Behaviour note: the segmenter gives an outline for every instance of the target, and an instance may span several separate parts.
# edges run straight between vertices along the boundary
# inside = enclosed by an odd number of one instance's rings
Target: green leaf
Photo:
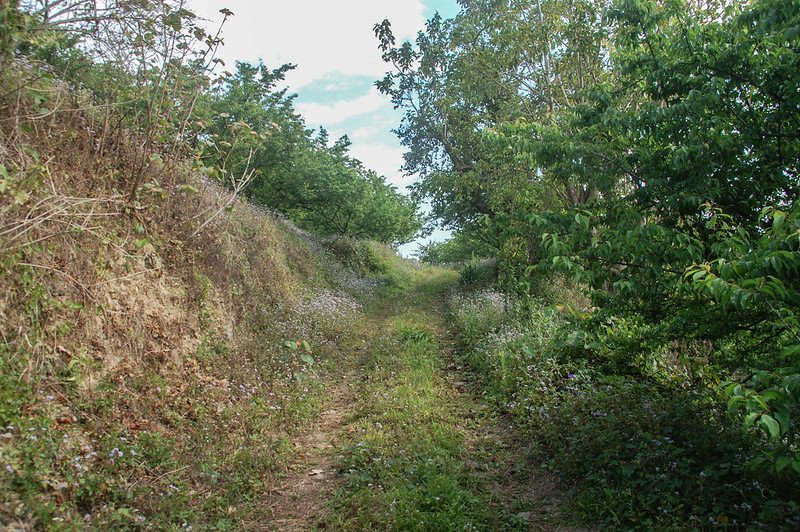
[[[791,358],[800,357],[800,344],[795,344],[784,348],[781,352],[781,357],[787,359]]]
[[[30,156],[38,163],[40,161],[40,157],[41,157],[38,151],[33,148],[29,146],[24,146],[24,151]]]
[[[314,365],[315,361],[314,357],[308,354],[304,354],[300,356],[300,357],[302,361],[309,365]]]
[[[125,517],[133,520],[133,516],[130,510],[126,508],[118,508],[115,513],[119,516]]]
[[[791,465],[792,461],[793,461],[791,457],[787,456],[779,456],[775,462],[775,470],[779,473]]]
[[[760,423],[766,428],[770,435],[772,439],[778,439],[781,433],[779,424],[773,417],[768,414],[763,414],[760,419]]]
[[[198,190],[196,187],[186,184],[184,184],[177,187],[177,191],[183,193],[191,193],[193,194],[198,192]]]
[[[774,412],[773,416],[778,422],[782,432],[788,432],[790,428],[790,421],[788,413],[784,412]]]
[[[751,413],[747,415],[746,415],[743,422],[743,428],[747,428],[751,427],[760,414],[761,413]]]

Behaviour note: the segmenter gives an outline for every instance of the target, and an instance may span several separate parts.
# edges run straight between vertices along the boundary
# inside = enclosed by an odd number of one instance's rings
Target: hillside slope
[[[87,106],[80,95],[56,84],[48,86],[50,100],[63,102],[54,112],[42,112],[30,94],[0,102],[5,119],[0,122],[0,421],[0,521],[11,528],[126,527],[140,522],[158,528],[188,523],[219,527],[256,523],[267,510],[260,498],[293,457],[293,434],[319,411],[328,381],[335,380],[350,353],[363,305],[380,288],[399,283],[413,271],[413,265],[401,263],[390,249],[376,244],[325,240],[299,230],[290,223],[236,198],[164,153],[145,167],[141,192],[133,198],[125,192],[128,177],[138,171],[138,139],[133,132],[110,130],[107,111]]]

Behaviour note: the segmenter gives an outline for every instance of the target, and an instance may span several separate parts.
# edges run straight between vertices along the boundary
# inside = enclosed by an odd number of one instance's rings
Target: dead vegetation
[[[333,365],[327,362],[348,344],[348,331],[300,312],[298,302],[323,288],[332,289],[319,250],[281,221],[236,199],[230,192],[192,172],[190,162],[152,156],[144,167],[141,186],[133,199],[126,192],[141,160],[144,139],[122,126],[115,110],[83,101],[78,93],[50,81],[32,82],[28,66],[3,71],[0,130],[0,374],[0,417],[3,425],[0,452],[0,523],[15,528],[146,526],[157,528],[195,523],[217,526],[252,520],[265,511],[262,494],[293,453],[287,436],[318,409],[321,379]],[[288,341],[307,341],[313,354],[305,356],[285,346]],[[36,96],[46,90],[54,108],[42,110]]]

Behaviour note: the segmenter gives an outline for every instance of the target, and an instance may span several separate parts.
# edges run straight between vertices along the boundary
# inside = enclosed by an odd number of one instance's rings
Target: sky
[[[255,62],[260,59],[273,68],[285,63],[297,64],[297,68],[287,74],[286,82],[290,92],[297,94],[296,108],[311,128],[325,127],[333,140],[347,133],[352,142],[351,154],[403,191],[416,177],[401,175],[403,149],[392,130],[400,123],[401,112],[393,109],[390,100],[375,89],[373,82],[383,77],[388,67],[381,60],[373,28],[375,24],[389,18],[397,41],[412,40],[436,11],[444,17],[454,16],[458,11],[456,0],[228,0],[189,0],[194,12],[208,21],[209,28],[215,28],[221,19],[219,9],[226,8],[234,13],[223,29],[224,46],[218,55],[232,71],[235,59]],[[418,241],[401,247],[400,252],[409,256],[417,247]],[[444,240],[450,234],[445,231],[438,231],[426,240]]]

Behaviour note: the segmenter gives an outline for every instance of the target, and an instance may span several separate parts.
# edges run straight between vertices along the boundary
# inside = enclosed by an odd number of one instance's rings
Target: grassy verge
[[[463,437],[456,428],[457,409],[447,391],[437,384],[440,362],[436,340],[429,330],[417,324],[400,320],[392,324],[390,333],[377,348],[361,392],[361,406],[351,427],[351,437],[343,467],[347,482],[337,501],[339,525],[346,528],[367,529],[455,529],[464,530],[485,528],[488,517],[483,503],[468,486],[463,465],[460,460],[463,447]]]
[[[797,529],[796,484],[785,476],[769,475],[748,465],[757,452],[757,433],[742,433],[738,420],[730,417],[712,379],[688,378],[680,366],[656,365],[636,367],[634,339],[646,335],[642,325],[621,320],[608,325],[604,337],[595,339],[597,346],[576,349],[568,340],[582,331],[568,313],[532,300],[523,306],[505,300],[505,295],[491,290],[474,290],[452,296],[450,317],[461,345],[461,359],[476,376],[494,410],[505,413],[532,445],[531,467],[542,465],[576,488],[565,513],[580,522],[604,528],[677,530],[714,528]]]
[[[482,480],[474,476],[466,466],[473,451],[468,449],[468,437],[482,422],[473,415],[479,408],[470,398],[460,394],[445,381],[440,347],[433,328],[440,317],[424,313],[422,309],[435,308],[446,276],[428,279],[402,299],[413,302],[409,309],[383,309],[383,313],[400,314],[382,324],[383,332],[373,348],[370,361],[365,366],[357,410],[348,428],[348,439],[341,467],[346,483],[335,498],[331,525],[337,528],[363,530],[489,530],[514,528],[515,523],[491,507]],[[387,303],[391,305],[403,304],[402,300]]]

